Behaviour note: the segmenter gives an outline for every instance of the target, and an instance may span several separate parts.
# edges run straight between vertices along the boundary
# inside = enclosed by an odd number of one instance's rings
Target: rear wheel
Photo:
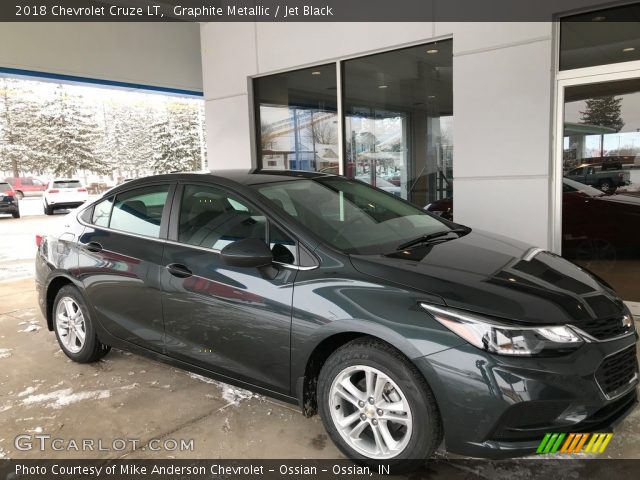
[[[100,359],[110,351],[110,347],[101,343],[97,337],[94,325],[90,316],[89,311],[79,291],[74,287],[69,285],[62,288],[58,293],[55,299],[53,309],[53,316],[54,330],[60,347],[69,358],[80,363],[87,363],[94,362]]]
[[[54,211],[53,207],[49,206],[46,202],[43,204],[43,208],[45,215],[53,215]]]
[[[605,180],[604,180],[600,182],[598,187],[602,192],[607,193],[612,193],[614,189],[612,185],[609,181]]]
[[[441,418],[432,392],[424,379],[413,365],[399,352],[385,343],[371,339],[364,340],[360,339],[346,344],[331,355],[322,368],[318,380],[318,406],[324,425],[332,439],[344,454],[361,463],[373,465],[384,463],[393,467],[396,472],[420,466],[431,456],[442,440]]]
[[[13,218],[20,218],[21,215],[20,214],[19,210],[12,213]]]

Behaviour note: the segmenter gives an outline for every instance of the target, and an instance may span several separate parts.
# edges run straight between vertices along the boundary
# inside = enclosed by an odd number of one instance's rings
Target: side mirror
[[[229,244],[222,249],[220,253],[220,257],[223,263],[230,266],[252,268],[264,267],[270,265],[273,260],[273,255],[267,244],[263,240],[252,238],[246,238]]]

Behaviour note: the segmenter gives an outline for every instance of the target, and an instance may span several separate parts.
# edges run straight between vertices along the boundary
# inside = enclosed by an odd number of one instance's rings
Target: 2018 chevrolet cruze
[[[130,181],[66,217],[59,230],[42,238],[37,257],[37,283],[41,309],[67,357],[79,362],[97,361],[113,346],[151,356],[187,369],[300,405],[307,416],[319,412],[331,438],[346,455],[359,461],[411,465],[430,456],[443,440],[448,451],[475,457],[502,458],[532,453],[546,432],[595,431],[612,426],[635,406],[638,377],[635,328],[629,311],[611,288],[590,273],[549,252],[439,218],[395,196],[353,179],[314,173],[229,171],[220,176],[205,174],[173,174]]]

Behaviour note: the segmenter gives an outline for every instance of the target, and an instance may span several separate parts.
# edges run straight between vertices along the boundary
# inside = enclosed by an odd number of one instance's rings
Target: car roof
[[[137,185],[142,186],[146,184],[161,181],[196,181],[209,180],[215,182],[234,182],[245,186],[260,184],[297,180],[331,177],[336,175],[315,172],[295,171],[263,170],[252,169],[248,170],[235,169],[233,170],[223,170],[211,172],[187,173],[175,173],[155,175],[145,177],[129,181],[118,186],[108,191],[111,194],[118,191],[127,189]]]

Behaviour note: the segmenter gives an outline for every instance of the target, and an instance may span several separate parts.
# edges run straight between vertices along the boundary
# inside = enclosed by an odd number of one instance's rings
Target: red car
[[[22,199],[25,196],[31,196],[40,195],[46,188],[46,183],[36,178],[30,177],[8,177],[4,180],[11,185],[18,199]]]
[[[640,237],[640,197],[627,194],[606,194],[595,188],[567,178],[563,178],[562,236],[563,242],[563,255],[572,258],[590,257],[599,258],[617,258],[637,255],[638,238]],[[453,220],[453,205],[452,198],[445,198],[426,205],[425,210],[449,220]]]

